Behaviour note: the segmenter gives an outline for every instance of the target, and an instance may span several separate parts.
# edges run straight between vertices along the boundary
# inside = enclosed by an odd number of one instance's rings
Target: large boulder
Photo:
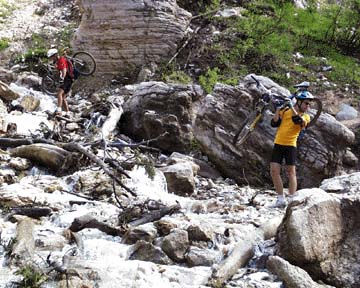
[[[168,84],[161,82],[144,82],[138,85],[127,85],[120,90],[125,99],[123,107],[124,111],[120,124],[120,131],[122,131],[134,139],[139,141],[157,138],[157,141],[152,141],[151,144],[168,151],[189,152],[192,147],[194,138],[192,128],[192,124],[195,118],[195,107],[194,103],[204,94],[200,86],[192,85]]]
[[[184,38],[186,30],[190,22],[191,14],[178,6],[175,0],[160,1],[138,0],[140,1],[117,0],[81,0],[80,3],[82,7],[82,19],[73,41],[72,46],[78,50],[80,49],[85,50],[93,54],[97,62],[98,72],[110,74],[129,74],[137,68],[139,70],[143,65],[151,62],[160,63],[170,59],[176,52],[178,43]]]
[[[195,123],[193,128],[196,139],[202,150],[225,176],[234,179],[240,184],[264,185],[264,182],[272,183],[268,169],[276,129],[270,126],[271,113],[266,113],[251,135],[244,144],[233,146],[232,141],[233,137],[247,116],[252,110],[254,99],[259,96],[258,92],[249,87],[250,80],[248,76],[235,87],[217,83],[212,93],[201,99]],[[355,134],[329,114],[322,113],[314,126],[307,130],[304,137],[298,142],[298,179],[299,187],[311,187],[318,186],[322,179],[331,177],[340,173],[343,169],[344,156],[349,152],[348,147],[355,141]],[[266,87],[273,89],[277,93],[284,95],[290,95],[289,91],[265,77],[259,77]]]
[[[360,197],[358,194],[338,196],[334,194],[328,194],[320,189],[306,189],[298,191],[300,195],[288,207],[283,221],[278,230],[277,237],[277,254],[293,264],[301,267],[309,273],[314,280],[323,280],[324,282],[337,287],[355,287],[360,281],[360,223],[358,220],[360,216]]]

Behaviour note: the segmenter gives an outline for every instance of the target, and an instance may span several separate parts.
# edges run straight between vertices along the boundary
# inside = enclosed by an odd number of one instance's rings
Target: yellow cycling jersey
[[[276,144],[296,147],[297,139],[300,133],[301,129],[307,125],[310,121],[310,115],[306,114],[307,113],[299,114],[305,122],[306,123],[302,126],[298,124],[295,124],[292,120],[293,113],[291,109],[286,109],[282,111],[280,111],[280,113],[281,123],[277,131],[274,143]]]

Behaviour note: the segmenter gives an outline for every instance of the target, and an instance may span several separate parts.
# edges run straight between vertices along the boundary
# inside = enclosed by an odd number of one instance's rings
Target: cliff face
[[[184,38],[185,32],[190,22],[191,14],[176,5],[176,0],[159,1],[143,0],[81,0],[80,3],[83,12],[81,23],[75,35],[72,45],[76,50],[85,50],[93,54],[97,61],[98,67],[98,72],[108,74],[125,74],[135,69],[150,63],[160,63],[169,59],[175,54],[179,43]]]

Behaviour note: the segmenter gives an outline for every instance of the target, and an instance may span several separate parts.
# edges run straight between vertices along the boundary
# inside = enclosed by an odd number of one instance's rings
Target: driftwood
[[[22,215],[27,216],[33,218],[39,218],[44,216],[48,216],[52,211],[53,210],[47,207],[15,207],[10,210],[10,214],[13,215]]]
[[[109,169],[108,168],[102,160],[93,153],[88,150],[79,144],[75,143],[69,143],[63,145],[64,149],[68,150],[69,151],[77,151],[85,155],[91,160],[102,168],[104,172],[110,176],[112,178],[123,188],[133,196],[137,196],[136,193],[122,183],[120,179],[116,176],[114,172]]]
[[[74,220],[69,228],[72,232],[77,232],[87,228],[94,228],[99,230],[107,234],[114,236],[120,236],[124,235],[125,231],[125,229],[121,228],[117,228],[110,225],[106,223],[100,221],[88,215],[86,215],[79,217],[74,219]]]
[[[24,145],[28,145],[38,143],[42,143],[53,144],[53,142],[49,140],[37,138],[14,138],[0,137],[0,147],[3,148],[12,148]]]
[[[155,221],[160,219],[164,216],[169,214],[173,214],[175,212],[179,211],[181,208],[182,207],[178,204],[177,204],[167,207],[163,207],[158,210],[156,210],[146,213],[142,218],[129,222],[128,224],[132,226],[138,226],[147,223]]]
[[[239,268],[243,267],[246,265],[253,255],[253,248],[257,241],[259,241],[262,235],[261,231],[255,231],[247,233],[238,243],[234,248],[230,255],[219,264],[219,266],[214,269],[211,277],[208,284],[213,287],[221,287],[223,283],[230,279],[237,272]]]
[[[46,167],[50,168],[54,170],[58,170],[70,164],[72,156],[69,152],[65,150],[54,145],[37,143],[37,144],[24,145],[14,148],[10,150],[10,155],[12,156],[26,158],[32,161],[37,162]]]
[[[16,241],[13,247],[10,257],[13,264],[20,266],[24,265],[32,261],[34,254],[35,246],[35,242],[33,234],[34,227],[34,223],[32,219],[27,217],[19,219],[16,230],[17,230]]]
[[[111,132],[115,130],[116,126],[120,119],[122,114],[123,114],[123,110],[120,106],[120,108],[113,108],[110,112],[107,119],[106,120],[102,126],[101,130],[103,139],[107,139],[111,133]]]

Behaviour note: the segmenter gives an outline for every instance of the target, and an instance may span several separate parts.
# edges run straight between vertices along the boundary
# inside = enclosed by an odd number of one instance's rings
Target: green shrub
[[[47,280],[47,276],[43,273],[39,271],[32,266],[31,265],[27,265],[17,270],[15,274],[20,275],[23,277],[18,287],[21,288],[40,288],[42,283]]]
[[[176,83],[187,84],[192,83],[192,81],[191,77],[186,74],[185,72],[181,71],[172,71],[170,75],[165,75],[163,76],[163,80],[168,83]]]
[[[5,38],[0,38],[0,51],[5,49],[9,47],[9,39]]]
[[[15,8],[15,6],[9,3],[5,0],[0,0],[0,22],[4,22],[6,18],[8,18],[12,13]]]
[[[199,78],[199,82],[202,87],[206,92],[207,93],[211,93],[215,85],[218,81],[219,77],[219,68],[216,67],[213,69],[208,68],[208,69],[205,75],[201,75]]]

